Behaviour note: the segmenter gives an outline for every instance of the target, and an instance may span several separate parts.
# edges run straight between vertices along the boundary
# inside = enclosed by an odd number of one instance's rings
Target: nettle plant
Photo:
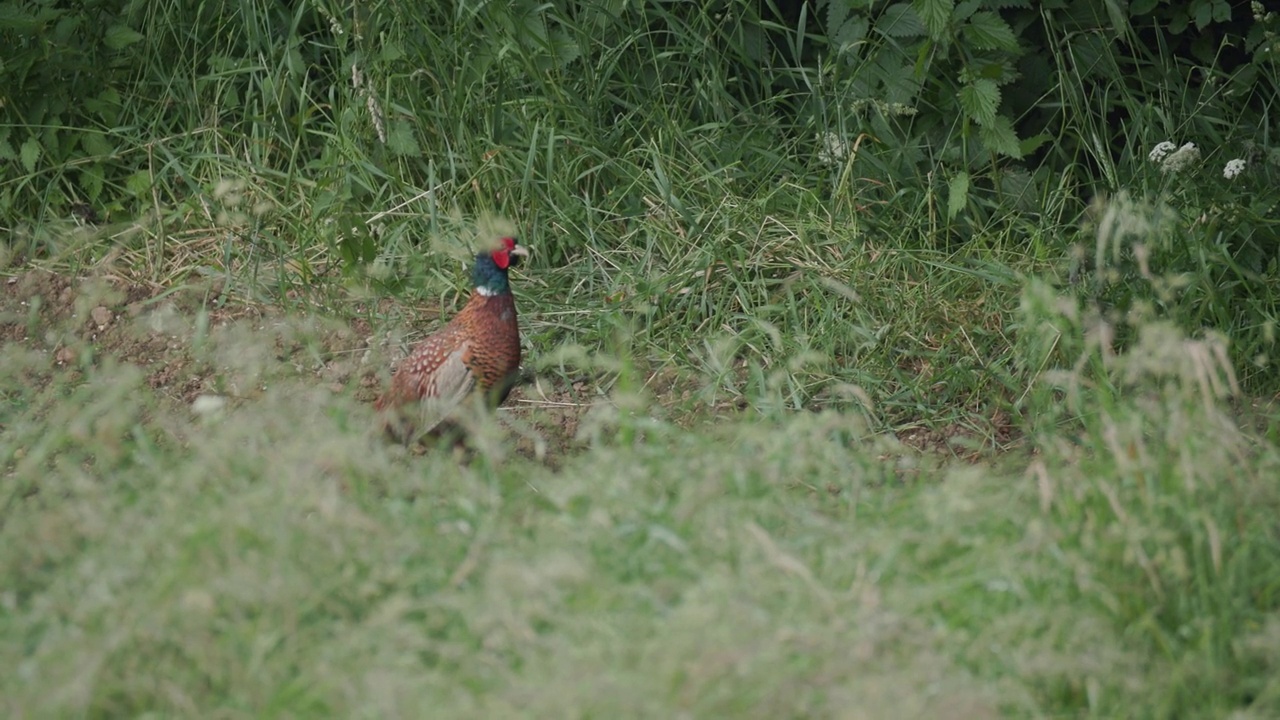
[[[65,210],[67,202],[94,203],[106,184],[126,177],[119,170],[118,147],[109,130],[120,122],[122,103],[121,84],[129,70],[119,57],[144,37],[125,23],[119,10],[99,1],[72,10],[51,2],[0,2],[0,100],[0,167],[9,167],[0,185],[0,216],[40,214],[51,205]]]
[[[820,160],[825,164],[856,159],[844,144],[852,138],[870,139],[875,146],[857,157],[868,163],[863,174],[891,186],[899,179],[929,189],[944,181],[947,189],[945,211],[928,213],[952,221],[965,212],[991,208],[1016,162],[1036,149],[1048,136],[1020,137],[1016,125],[1024,101],[1010,95],[1011,85],[1023,77],[1018,64],[1029,49],[1018,40],[1021,29],[1035,19],[1028,11],[1005,17],[1002,8],[1030,7],[1030,3],[995,0],[917,0],[886,5],[868,0],[829,0],[822,4],[832,54],[822,77],[834,81],[840,106],[827,108]]]

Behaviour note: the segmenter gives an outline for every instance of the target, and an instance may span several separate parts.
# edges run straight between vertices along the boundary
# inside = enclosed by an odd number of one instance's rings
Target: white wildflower
[[[1244,170],[1247,162],[1243,159],[1232,159],[1226,163],[1223,173],[1224,178],[1230,180],[1240,175]]]
[[[1161,171],[1167,173],[1177,173],[1192,165],[1199,160],[1200,152],[1194,143],[1187,143],[1163,159],[1161,166]]]
[[[1176,145],[1170,141],[1165,141],[1156,145],[1149,155],[1149,161],[1154,162],[1161,162],[1168,154],[1176,149]]]
[[[832,132],[828,132],[819,137],[823,145],[818,154],[819,162],[825,165],[835,165],[844,160],[848,155],[848,143],[840,136]]]

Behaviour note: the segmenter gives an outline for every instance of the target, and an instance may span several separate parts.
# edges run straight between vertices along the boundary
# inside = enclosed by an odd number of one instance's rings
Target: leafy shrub
[[[0,78],[9,90],[0,106],[0,160],[17,168],[0,186],[0,212],[41,222],[67,214],[71,206],[83,206],[86,218],[128,219],[210,190],[218,178],[199,163],[223,167],[243,156],[257,168],[285,170],[324,140],[313,119],[324,114],[326,87],[333,80],[327,40],[328,29],[305,2],[292,14],[287,5],[263,0],[235,5],[105,1],[68,4],[45,0],[0,2],[0,40],[7,49],[0,64]],[[228,148],[227,140],[241,138],[244,147]]]
[[[1039,208],[1057,187],[1076,193],[1083,204],[1097,191],[1129,188],[1135,176],[1126,171],[1162,138],[1149,137],[1153,131],[1192,139],[1204,146],[1227,147],[1261,135],[1277,94],[1272,48],[1280,18],[1263,15],[1258,4],[1205,1],[1192,3],[1133,3],[1126,12],[1109,2],[1044,2],[919,0],[880,4],[859,0],[824,1],[825,37],[832,59],[822,64],[822,77],[831,79],[817,109],[819,135],[830,145],[849,148],[857,137],[865,138],[858,153],[847,153],[854,176],[866,177],[872,197],[896,202],[888,210],[896,221],[927,204],[930,218],[992,220],[996,212]],[[846,178],[850,171],[840,167],[836,177]]]
[[[7,0],[0,4],[0,44],[7,48],[0,64],[0,84],[7,88],[0,106],[0,162],[22,172],[17,180],[0,184],[0,214],[8,217],[15,213],[26,217],[42,215],[52,207],[65,212],[69,201],[98,202],[107,182],[122,183],[140,169],[140,157],[122,158],[111,130],[118,126],[133,67],[126,61],[143,36],[127,24],[119,3],[86,3],[76,10],[48,0],[26,3]]]

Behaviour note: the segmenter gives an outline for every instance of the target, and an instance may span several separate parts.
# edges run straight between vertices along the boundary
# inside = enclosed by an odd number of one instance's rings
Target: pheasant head
[[[476,256],[472,272],[472,282],[476,292],[487,297],[510,293],[508,270],[518,265],[521,258],[529,255],[526,247],[518,245],[516,238],[504,237],[499,240],[498,248],[489,252],[482,252]]]

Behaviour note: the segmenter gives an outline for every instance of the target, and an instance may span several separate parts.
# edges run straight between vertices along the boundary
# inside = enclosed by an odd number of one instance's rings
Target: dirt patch
[[[245,305],[234,309],[213,307],[201,299],[209,293],[207,287],[190,286],[173,293],[111,277],[75,278],[35,268],[4,279],[0,302],[0,336],[7,342],[17,342],[48,355],[50,362],[46,382],[57,372],[67,372],[74,376],[81,370],[107,357],[137,366],[145,372],[148,386],[165,396],[181,402],[189,402],[206,389],[213,370],[208,363],[198,361],[191,351],[192,322],[182,318],[195,316],[201,308],[206,311],[201,324],[205,329],[222,327],[244,316],[258,314],[255,308]]]
[[[338,312],[286,311],[279,306],[225,299],[217,282],[197,282],[169,288],[113,277],[79,278],[39,269],[26,269],[15,275],[0,278],[0,342],[21,344],[47,358],[47,365],[28,380],[29,390],[38,393],[52,381],[75,384],[87,369],[108,358],[138,367],[161,402],[189,407],[203,395],[217,395],[235,402],[251,402],[268,383],[285,379],[318,382],[337,394],[348,393],[361,403],[374,401],[403,346],[381,317],[410,317],[427,332],[438,324],[438,314],[397,306],[393,300],[349,304]],[[598,399],[588,386],[533,377],[513,391],[501,416],[514,428],[518,452],[557,464],[578,446],[576,439],[583,414]],[[304,307],[319,304],[297,296],[286,299]]]
[[[954,422],[938,427],[909,426],[897,429],[895,434],[899,442],[922,453],[934,453],[958,458],[972,463],[990,459],[994,455],[1007,452],[1022,440],[1021,433],[1014,420],[1007,412],[997,409],[987,414],[973,413],[962,422]]]
[[[162,402],[185,411],[206,394],[236,402],[252,402],[268,384],[284,380],[313,382],[363,403],[372,403],[386,383],[392,367],[410,345],[403,336],[407,326],[417,338],[444,322],[439,311],[405,306],[392,299],[353,301],[334,309],[331,298],[291,294],[283,300],[293,308],[226,298],[218,281],[199,281],[168,287],[111,276],[75,277],[39,269],[28,269],[0,279],[0,342],[21,344],[47,358],[47,364],[23,380],[34,393],[55,380],[74,384],[88,368],[109,358],[142,369],[146,384]],[[587,438],[602,431],[591,418],[615,378],[590,376],[564,378],[527,374],[513,391],[498,416],[509,428],[517,453],[556,466],[587,445]],[[900,442],[918,451],[974,460],[1005,450],[1018,440],[1015,423],[1003,412],[972,414],[963,422],[942,427],[904,426],[895,431]],[[729,418],[747,412],[743,398],[697,398],[698,382],[667,367],[637,371],[640,389],[652,411],[679,425]]]

